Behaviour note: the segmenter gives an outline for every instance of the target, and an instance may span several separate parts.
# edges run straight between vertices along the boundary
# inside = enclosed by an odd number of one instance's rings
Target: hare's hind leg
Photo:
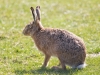
[[[42,68],[45,68],[46,67],[51,56],[46,54],[45,53],[45,57],[44,62],[42,66]]]

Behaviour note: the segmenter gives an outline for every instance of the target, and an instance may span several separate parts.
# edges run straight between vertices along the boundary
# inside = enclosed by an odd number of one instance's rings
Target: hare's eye
[[[30,28],[30,25],[27,25],[27,28]]]
[[[31,26],[28,27],[31,28]]]
[[[29,28],[32,28],[31,24],[30,26],[29,24]]]

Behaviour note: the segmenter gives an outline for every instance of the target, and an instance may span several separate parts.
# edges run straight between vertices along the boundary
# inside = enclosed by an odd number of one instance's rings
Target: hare
[[[61,67],[64,71],[66,69],[66,65],[67,65],[73,68],[84,68],[85,66],[86,50],[85,44],[84,43],[82,39],[74,34],[66,30],[59,29],[49,28],[45,28],[43,27],[41,22],[40,19],[41,19],[40,14],[41,16],[40,11],[40,6],[37,6],[35,10],[32,6],[30,9],[31,9],[34,21],[31,23],[27,25],[26,26],[23,31],[23,34],[29,36],[31,36],[35,43],[37,47],[45,56],[44,62],[42,66],[42,67],[46,67],[49,60],[51,56],[54,56],[58,58],[60,62]],[[51,68],[56,69],[60,69],[60,67],[58,66],[54,66]]]

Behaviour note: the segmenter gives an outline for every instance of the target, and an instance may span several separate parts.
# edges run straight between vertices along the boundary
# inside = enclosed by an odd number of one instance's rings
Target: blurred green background
[[[89,65],[90,66],[81,71],[77,70],[71,70],[68,66],[68,71],[55,72],[55,71],[50,70],[50,66],[51,67],[58,64],[58,62],[57,58],[52,58],[48,67],[46,68],[48,69],[39,69],[43,62],[44,55],[39,51],[37,49],[34,44],[34,43],[30,37],[27,37],[22,34],[22,31],[25,26],[33,20],[32,15],[30,9],[31,5],[32,6],[35,8],[38,4],[41,8],[41,20],[44,27],[48,27],[55,28],[64,29],[72,32],[81,37],[84,41],[86,45],[87,49],[87,54],[98,54],[100,51],[100,0],[15,0],[17,1],[11,0],[0,0],[0,75],[33,75],[34,74],[39,75],[37,74],[46,75],[51,75],[49,74],[56,75],[61,75],[65,74],[74,75],[87,75],[85,74],[92,75],[98,75],[100,70],[100,66],[99,61],[100,63],[100,57],[93,58],[87,57],[86,61]],[[97,69],[95,73],[95,71],[94,68]]]

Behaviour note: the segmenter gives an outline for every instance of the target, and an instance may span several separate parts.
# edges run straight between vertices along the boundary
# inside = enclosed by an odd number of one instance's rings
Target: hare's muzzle
[[[22,32],[22,34],[27,35],[26,29],[25,28]]]
[[[25,30],[23,30],[22,33],[23,34],[25,35]]]

